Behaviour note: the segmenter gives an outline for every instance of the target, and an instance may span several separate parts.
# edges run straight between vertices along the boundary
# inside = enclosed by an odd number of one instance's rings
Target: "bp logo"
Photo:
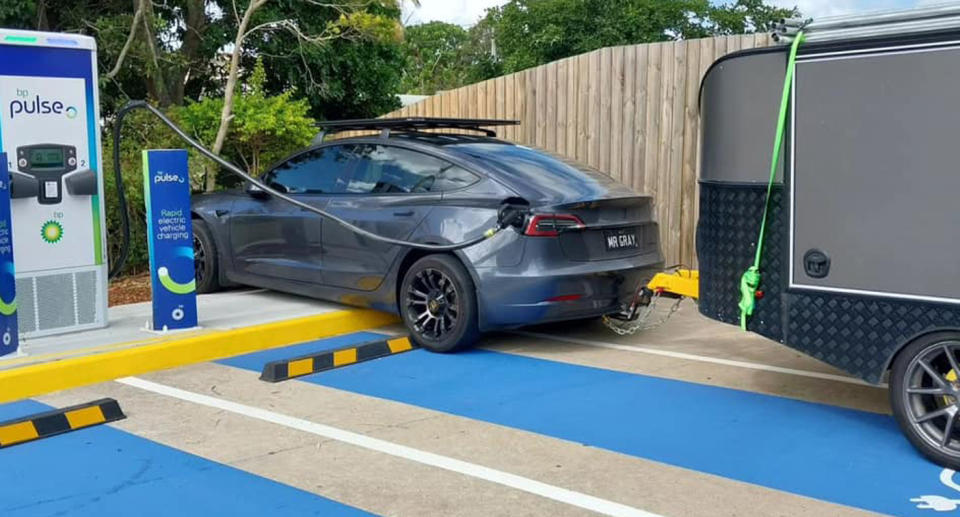
[[[41,236],[44,241],[51,244],[55,244],[61,240],[63,235],[63,226],[58,222],[53,220],[49,220],[42,225],[41,230]]]
[[[66,108],[65,113],[65,114],[68,119],[72,119],[76,118],[77,114],[77,109],[71,106]]]

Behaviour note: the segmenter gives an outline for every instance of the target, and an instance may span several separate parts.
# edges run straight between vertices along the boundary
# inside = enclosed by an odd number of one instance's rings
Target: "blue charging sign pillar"
[[[194,254],[190,210],[190,185],[188,171],[188,156],[186,150],[145,150],[143,154],[143,166],[146,209],[147,214],[152,293],[153,331],[162,331],[192,328],[197,326]]]
[[[10,175],[7,166],[7,158],[5,153],[0,152],[0,356],[12,354],[18,351],[18,331],[15,272],[13,251],[11,211],[10,204]]]

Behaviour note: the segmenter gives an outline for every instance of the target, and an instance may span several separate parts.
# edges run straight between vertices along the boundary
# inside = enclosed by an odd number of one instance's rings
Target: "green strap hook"
[[[792,43],[789,55],[784,83],[776,132],[764,207],[753,265],[744,272],[740,280],[740,301],[738,305],[740,310],[740,328],[746,331],[748,318],[752,316],[755,306],[757,289],[761,281],[760,264],[765,232],[770,200],[777,167],[780,160],[788,110],[792,87],[798,49],[804,38],[804,33],[800,30]]]

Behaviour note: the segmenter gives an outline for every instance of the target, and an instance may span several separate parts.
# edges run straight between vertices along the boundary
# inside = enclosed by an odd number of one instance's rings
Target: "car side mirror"
[[[264,199],[270,196],[268,192],[267,192],[259,186],[248,181],[245,184],[245,192],[252,197],[259,199]]]

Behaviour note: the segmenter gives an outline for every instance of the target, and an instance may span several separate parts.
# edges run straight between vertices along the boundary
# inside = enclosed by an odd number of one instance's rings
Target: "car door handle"
[[[222,217],[225,215],[229,214],[230,210],[220,209],[216,209],[214,214],[218,217]]]
[[[409,217],[414,215],[414,211],[413,210],[409,210],[407,211],[403,211],[393,212],[394,217],[395,216],[402,217]]]

